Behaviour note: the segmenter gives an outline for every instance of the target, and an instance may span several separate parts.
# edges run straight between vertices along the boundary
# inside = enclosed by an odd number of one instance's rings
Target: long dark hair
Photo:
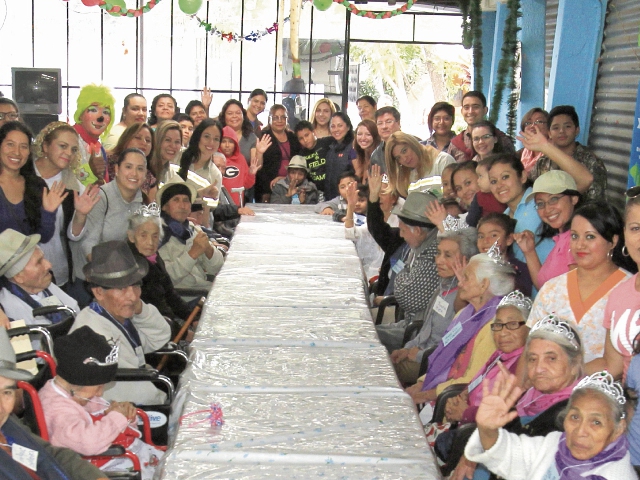
[[[228,108],[232,105],[238,106],[241,110],[243,116],[243,120],[241,128],[242,134],[243,137],[248,138],[253,131],[253,127],[251,123],[248,119],[246,110],[243,106],[242,103],[234,99],[229,99],[223,106],[218,116],[218,120],[222,127],[226,126],[225,115]]]
[[[221,136],[223,127],[219,121],[210,118],[206,118],[195,128],[186,149],[182,154],[180,161],[180,168],[177,174],[186,181],[189,169],[189,168],[199,157],[200,152],[199,149],[199,145],[201,137],[205,129],[214,126],[218,128]]]
[[[149,125],[145,123],[135,123],[126,128],[121,135],[115,147],[111,150],[110,154],[117,156],[121,154],[126,149],[126,145],[143,129],[149,131],[151,138],[151,150],[147,157],[147,162],[148,166],[155,147],[155,133]]]
[[[355,137],[352,123],[350,119],[346,113],[342,112],[335,112],[331,117],[329,124],[330,125],[332,118],[338,117],[344,121],[347,125],[349,129],[347,133],[341,142],[339,142],[339,146],[352,145]]]
[[[518,175],[521,179],[523,175],[526,175],[523,164],[514,154],[506,152],[498,153],[492,154],[486,157],[487,162],[487,171],[490,171],[493,166],[497,164],[502,164],[510,166]],[[530,179],[527,179],[526,183],[523,186],[523,192],[529,187],[533,185]]]
[[[591,225],[603,238],[609,242],[613,242],[613,237],[617,235],[619,239],[612,249],[612,260],[616,265],[633,273],[637,272],[637,265],[628,257],[622,256],[622,248],[624,245],[624,221],[618,209],[604,200],[593,200],[585,203],[579,208],[575,210],[573,218],[580,216],[587,220]]]
[[[39,231],[41,223],[42,189],[47,186],[43,179],[38,177],[35,171],[33,155],[31,149],[28,158],[25,164],[20,168],[20,174],[25,178],[25,189],[23,197],[25,212],[31,232],[35,233]],[[25,125],[18,121],[11,121],[4,124],[0,129],[0,147],[4,142],[10,132],[18,131],[27,136],[29,147],[33,142],[33,135],[30,129]],[[0,164],[0,173],[3,167]]]

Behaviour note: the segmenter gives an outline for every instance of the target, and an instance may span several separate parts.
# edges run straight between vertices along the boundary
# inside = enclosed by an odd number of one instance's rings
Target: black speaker
[[[58,120],[58,115],[52,114],[21,114],[20,118],[32,131],[35,137],[44,127],[50,123]]]

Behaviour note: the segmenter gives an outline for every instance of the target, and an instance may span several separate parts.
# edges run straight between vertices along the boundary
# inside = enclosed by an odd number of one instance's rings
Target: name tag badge
[[[62,303],[55,295],[51,295],[51,296],[42,299],[40,302],[43,307],[46,306],[60,306],[63,304]]]
[[[136,346],[135,352],[139,362],[139,366],[142,367],[146,364],[146,363],[143,350],[141,346],[137,347]]]
[[[439,296],[438,297],[433,306],[433,310],[438,314],[443,317],[445,317],[449,307],[449,304],[445,301],[443,297]]]
[[[461,323],[457,323],[443,338],[443,342],[444,346],[446,346],[458,336],[462,330],[462,325]]]
[[[471,382],[468,387],[468,392],[470,393],[481,383],[484,378],[484,375],[481,375]]]
[[[17,462],[23,465],[36,473],[37,467],[38,452],[34,450],[22,446],[15,443],[11,446],[12,452],[12,458]]]
[[[398,260],[394,265],[392,268],[392,271],[397,274],[398,274],[403,270],[405,265],[403,261],[402,260]]]

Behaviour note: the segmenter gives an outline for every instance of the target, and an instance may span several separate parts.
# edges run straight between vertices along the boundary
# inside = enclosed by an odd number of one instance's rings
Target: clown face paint
[[[83,113],[80,118],[82,127],[84,128],[89,135],[98,138],[106,129],[111,122],[111,112],[108,106],[102,106],[96,102],[91,104]]]

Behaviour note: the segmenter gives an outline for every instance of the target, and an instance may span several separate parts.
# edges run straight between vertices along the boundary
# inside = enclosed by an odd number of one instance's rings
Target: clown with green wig
[[[109,182],[107,164],[107,156],[100,140],[106,138],[114,122],[113,114],[115,107],[115,99],[107,86],[91,84],[83,87],[80,91],[77,101],[77,109],[74,115],[75,124],[74,128],[80,136],[80,145],[81,163],[78,173],[78,179],[83,185],[102,184]]]

